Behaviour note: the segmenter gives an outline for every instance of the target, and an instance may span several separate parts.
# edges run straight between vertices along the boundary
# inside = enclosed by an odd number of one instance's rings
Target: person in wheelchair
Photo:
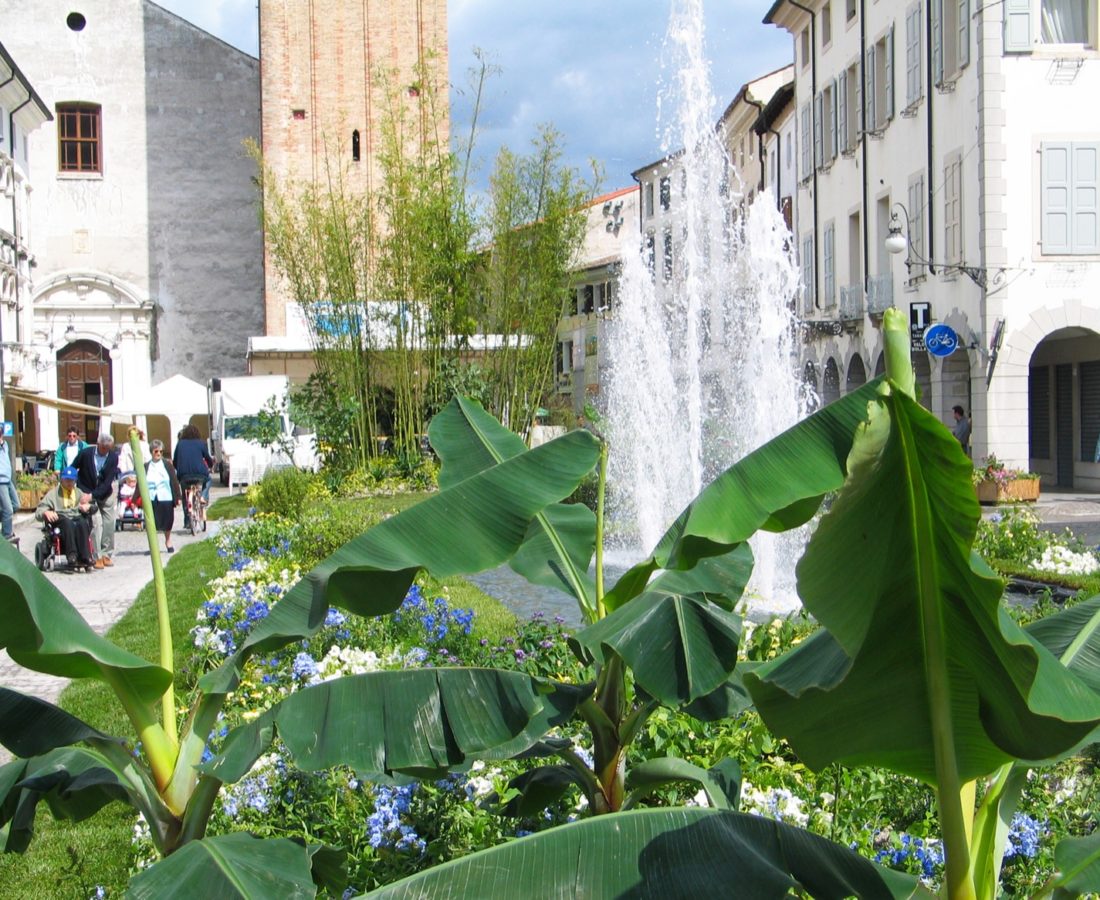
[[[35,519],[60,529],[62,551],[70,564],[90,567],[94,565],[90,544],[93,508],[91,502],[81,502],[81,492],[76,488],[77,470],[70,465],[61,470],[59,483],[40,500],[35,512]]]

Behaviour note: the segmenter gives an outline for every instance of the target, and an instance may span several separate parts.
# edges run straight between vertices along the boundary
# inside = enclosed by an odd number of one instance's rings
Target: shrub
[[[260,482],[249,487],[247,493],[250,501],[257,511],[282,516],[289,519],[299,518],[306,504],[328,496],[328,491],[319,476],[293,468],[284,468],[268,472]]]

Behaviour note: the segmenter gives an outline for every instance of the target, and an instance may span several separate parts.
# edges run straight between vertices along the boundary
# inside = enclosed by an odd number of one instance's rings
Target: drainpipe
[[[862,224],[863,289],[866,295],[869,289],[869,268],[870,230],[868,218],[869,181],[868,168],[868,150],[869,136],[874,124],[864,121],[864,137],[861,143],[862,169]],[[866,18],[865,14],[866,0],[860,0],[860,65],[859,69],[863,82],[861,95],[863,96],[863,110],[858,113],[865,119],[867,104],[866,92],[868,83],[867,73],[864,71],[867,59]]]
[[[926,83],[927,104],[926,125],[926,168],[927,172],[926,185],[927,196],[925,236],[928,240],[927,251],[924,255],[929,261],[935,258],[934,239],[934,200],[935,196],[933,162],[933,99],[935,90],[933,66],[933,54],[932,3],[940,0],[929,0],[925,3],[926,21]],[[931,276],[936,274],[933,265],[926,268]]]
[[[819,260],[821,251],[817,233],[818,229],[819,208],[818,193],[818,169],[812,158],[812,137],[811,140],[811,156],[813,207],[813,227],[814,283],[813,287],[815,307],[820,308],[819,274],[820,269]],[[817,91],[816,18],[812,9],[795,0],[788,0],[792,6],[807,13],[810,19],[811,41],[811,91],[810,102],[811,114],[810,119],[812,130],[813,124],[812,110]],[[796,103],[796,119],[798,114]]]
[[[766,185],[766,170],[764,164],[764,140],[762,134],[757,133],[758,149],[757,157],[760,170],[760,176],[758,182],[758,192],[762,192]],[[761,101],[752,99],[746,91],[746,102],[755,107],[758,111],[758,121],[763,112],[766,105]]]
[[[21,337],[21,330],[19,319],[20,312],[19,265],[19,230],[17,216],[17,202],[15,186],[15,150],[14,119],[16,113],[32,101],[29,94],[25,101],[9,112],[8,119],[8,128],[13,181],[12,204],[13,251],[15,272],[15,302],[16,334],[17,342]],[[3,394],[6,376],[3,346],[3,336],[2,315],[0,315],[0,419],[3,418],[4,409]],[[12,468],[14,472],[14,462],[16,437],[13,433],[12,441],[6,443],[7,451],[11,458]],[[14,75],[5,82],[2,87],[14,79]]]

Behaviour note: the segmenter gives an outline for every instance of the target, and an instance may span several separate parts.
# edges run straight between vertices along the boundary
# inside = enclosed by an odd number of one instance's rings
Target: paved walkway
[[[115,566],[86,573],[65,568],[44,574],[68,599],[97,633],[103,634],[124,615],[142,589],[152,579],[147,534],[143,531],[128,527],[115,535]],[[0,651],[0,685],[56,703],[68,680],[27,670],[15,664],[5,651]],[[21,553],[33,561],[35,544],[41,539],[41,526],[29,512],[16,514],[15,531],[20,539]],[[177,509],[173,545],[178,549],[212,534],[217,524],[213,522],[206,535],[193,536],[181,530],[182,512]],[[163,537],[158,536],[162,565],[168,565],[174,557],[163,552]],[[228,494],[228,490],[215,485],[211,490],[211,501]],[[11,757],[0,746],[0,765]]]

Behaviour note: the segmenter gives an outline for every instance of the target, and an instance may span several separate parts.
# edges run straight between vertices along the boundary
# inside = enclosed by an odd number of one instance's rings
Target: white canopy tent
[[[172,442],[181,429],[190,422],[193,416],[209,414],[207,388],[179,373],[142,391],[126,395],[124,399],[110,405],[104,411],[113,416],[136,416],[159,415],[168,418]]]

